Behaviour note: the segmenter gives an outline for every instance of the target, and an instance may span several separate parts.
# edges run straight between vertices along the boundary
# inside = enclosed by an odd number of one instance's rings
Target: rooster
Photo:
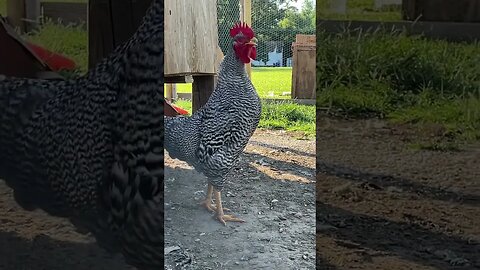
[[[163,39],[164,19],[163,0],[154,0],[141,25],[132,38],[80,79],[64,81],[51,81],[15,78],[0,78],[0,177],[13,189],[16,202],[26,210],[41,209],[52,215],[67,218],[82,232],[91,232],[96,238],[99,245],[113,252],[121,251],[128,263],[142,269],[161,269],[163,265],[163,128]]]
[[[261,113],[261,103],[258,95],[246,72],[245,65],[256,58],[256,39],[253,31],[248,25],[238,23],[230,31],[230,35],[233,39],[233,44],[220,65],[217,84],[211,96],[205,105],[189,117],[165,117],[165,148],[172,158],[185,161],[208,178],[207,198],[200,204],[210,211],[214,211],[218,220],[225,225],[227,221],[236,222],[244,222],[243,220],[232,215],[225,215],[221,199],[221,194],[227,175],[234,166],[257,127]],[[212,194],[215,200],[215,205],[212,205]]]

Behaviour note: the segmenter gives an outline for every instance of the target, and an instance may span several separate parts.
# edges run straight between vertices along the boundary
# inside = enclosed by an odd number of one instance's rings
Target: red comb
[[[230,30],[230,36],[233,37],[234,37],[240,33],[241,33],[247,37],[247,38],[251,39],[254,37],[254,33],[252,29],[245,23],[243,23],[239,22],[241,23],[236,23]]]

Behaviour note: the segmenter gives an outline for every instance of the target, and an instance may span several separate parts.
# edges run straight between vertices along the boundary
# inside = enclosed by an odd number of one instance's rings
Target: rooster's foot
[[[212,204],[212,202],[208,200],[203,200],[205,201],[200,202],[200,205],[207,209],[208,211],[212,212],[216,212],[217,210],[216,206]],[[232,211],[228,208],[225,208],[224,206],[223,210],[226,211]]]
[[[232,215],[217,215],[217,219],[224,225],[226,225],[226,222],[241,222],[241,223],[245,222],[245,221],[239,218],[237,218]]]

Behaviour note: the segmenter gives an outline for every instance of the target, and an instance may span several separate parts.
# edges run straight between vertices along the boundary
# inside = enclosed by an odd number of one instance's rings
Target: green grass
[[[261,98],[291,98],[292,71],[292,67],[252,67],[252,82],[254,85]],[[177,93],[192,93],[192,84],[177,84]]]
[[[315,106],[304,105],[300,105],[285,101],[286,102],[274,103],[263,103],[261,119],[259,124],[259,128],[276,129],[301,132],[309,137],[315,137],[316,119]]]
[[[88,60],[87,41],[88,35],[84,26],[64,26],[48,21],[36,31],[25,36],[26,39],[34,43],[42,46],[52,51],[63,54],[73,59],[77,65],[79,74],[87,71],[88,67]]]
[[[24,35],[24,38],[34,43],[42,46],[52,51],[63,54],[73,59],[76,63],[78,67],[77,73],[83,73],[87,71],[88,67],[88,61],[87,40],[88,34],[86,31],[85,26],[63,26],[47,20],[37,31]],[[0,14],[6,17],[6,0],[0,0]],[[41,2],[87,2],[87,0],[44,0]]]
[[[319,33],[319,37],[322,42],[317,51],[317,105],[339,109],[348,114],[358,116],[366,113],[379,115],[397,123],[409,123],[419,126],[433,124],[440,125],[445,129],[444,140],[435,142],[429,146],[428,143],[421,147],[429,149],[449,149],[453,146],[445,141],[459,142],[480,140],[480,44],[451,43],[446,41],[430,40],[420,37],[409,37],[401,33],[378,32],[373,33],[347,32],[333,36]]]
[[[77,64],[79,68],[77,73],[82,73],[86,72],[88,68],[87,63],[88,58],[87,45],[87,33],[84,26],[64,26],[48,21],[38,31],[29,34],[24,37],[28,40],[42,46],[52,51],[63,54],[73,59]],[[264,104],[262,119],[260,123],[260,128],[281,129],[292,131],[296,131],[310,138],[315,136],[315,106],[298,105],[285,102],[278,104]],[[292,68],[276,68],[262,67],[252,69],[252,80],[260,95],[265,98],[289,98],[291,95],[283,95],[284,92],[291,93]],[[191,112],[191,101],[180,100],[175,102],[181,107]],[[177,92],[191,92],[191,84],[178,84]],[[0,4],[4,3],[4,0],[0,0]],[[79,0],[70,0],[73,2]]]
[[[3,15],[1,16],[6,17],[6,0],[0,0],[0,15]]]
[[[272,103],[268,102],[263,102],[261,119],[259,124],[259,128],[272,129],[277,129],[297,132],[297,133],[309,138],[315,137],[315,120],[316,122],[315,106],[303,105],[299,105],[287,101],[283,102]],[[175,104],[190,112],[192,111],[192,103],[188,100],[176,100]]]
[[[394,7],[386,8],[382,10],[374,10],[374,0],[348,0],[347,3],[347,12],[345,15],[339,14],[335,14],[330,12],[327,7],[327,1],[320,1],[320,4],[317,3],[317,18],[322,19],[351,20],[362,20],[385,21],[392,21],[401,20],[401,12],[398,7]]]

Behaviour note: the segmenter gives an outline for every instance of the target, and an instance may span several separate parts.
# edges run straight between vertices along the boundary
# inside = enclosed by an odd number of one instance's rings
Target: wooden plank
[[[359,21],[326,20],[318,20],[317,29],[322,30],[328,33],[341,33],[346,30],[353,31],[371,32],[379,29],[383,29],[387,31],[406,31],[407,34],[412,35],[423,35],[428,38],[437,39],[442,39],[452,41],[461,41],[472,42],[476,40],[480,40],[480,24],[476,23],[437,22],[412,22],[408,21],[394,22]]]
[[[7,20],[10,25],[17,29],[22,33],[25,32],[25,25],[23,19],[24,17],[25,19],[25,2],[22,0],[7,0],[6,4],[7,8]]]
[[[194,76],[194,79],[192,87],[192,94],[193,98],[192,103],[192,113],[198,110],[199,109],[204,105],[205,105],[213,91],[215,86],[214,78],[213,74],[212,76]]]
[[[171,76],[165,77],[165,83],[193,83],[193,78],[191,75],[187,75],[185,76]]]
[[[316,89],[316,47],[315,43],[305,44],[299,44],[293,43],[293,58],[292,81],[292,87],[291,94],[292,98],[297,99],[315,99]]]
[[[164,96],[167,100],[171,101],[173,96],[173,84],[168,83],[166,84],[165,85]]]
[[[309,35],[301,34],[297,34],[295,43],[300,44],[315,44],[316,42],[316,35]]]
[[[173,0],[167,0],[165,3],[165,59],[164,66],[166,75],[172,76],[189,74],[193,75],[200,74],[215,74],[217,71],[215,49],[218,45],[217,19],[216,12],[216,0],[205,0],[201,1],[193,0],[185,0],[181,1]]]
[[[114,44],[119,45],[128,40],[134,33],[140,25],[152,1],[153,0],[123,0],[121,1],[117,0],[115,1],[111,1],[111,12],[113,24],[112,26],[113,30]]]
[[[152,0],[117,0],[113,1],[107,0],[90,0],[88,11],[89,37],[89,66],[92,67],[99,61],[110,54],[115,48],[129,39],[134,33],[140,25]]]
[[[43,16],[50,19],[55,22],[60,22],[64,25],[73,24],[83,24],[87,22],[87,18],[88,4],[84,3],[73,3],[51,2],[41,2],[41,8],[43,11]],[[96,2],[95,0],[90,2]]]
[[[110,21],[111,15],[109,1],[107,0],[90,0],[88,6],[88,27],[89,31],[88,35],[89,65],[90,68],[94,67],[97,63],[111,52],[114,48],[114,41],[111,20]]]

